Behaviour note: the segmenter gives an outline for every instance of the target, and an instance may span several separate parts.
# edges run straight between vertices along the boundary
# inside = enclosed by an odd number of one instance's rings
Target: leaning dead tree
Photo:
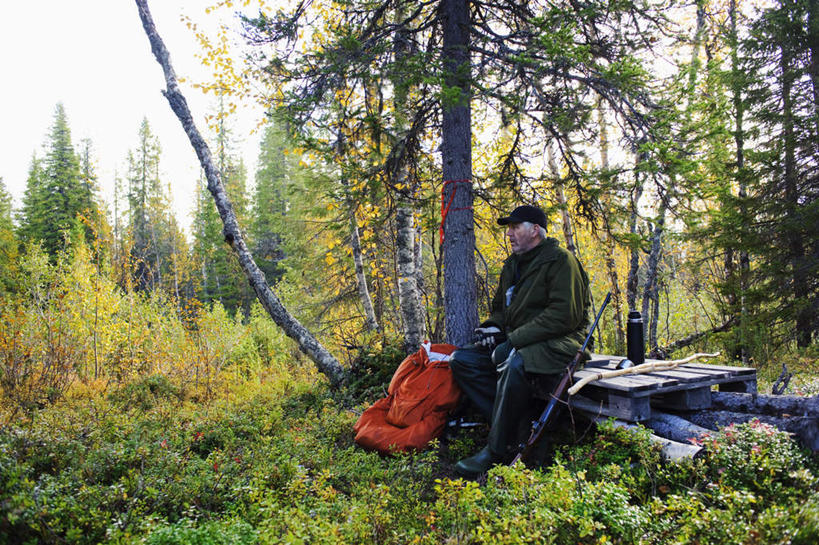
[[[237,256],[242,269],[259,300],[277,325],[298,344],[300,350],[310,357],[320,372],[327,376],[333,386],[337,386],[343,381],[344,373],[342,366],[295,317],[290,314],[270,288],[263,273],[255,263],[242,236],[234,210],[222,183],[220,173],[214,164],[210,150],[196,127],[186,101],[179,88],[176,76],[170,61],[170,55],[157,31],[145,0],[135,0],[144,29],[150,42],[152,51],[164,72],[166,87],[162,92],[182,125],[198,157],[206,176],[208,189],[213,197],[224,226],[223,234]]]

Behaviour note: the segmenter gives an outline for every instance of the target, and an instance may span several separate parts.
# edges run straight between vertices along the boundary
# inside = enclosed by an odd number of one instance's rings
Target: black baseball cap
[[[516,208],[506,217],[498,218],[497,223],[501,225],[506,225],[512,223],[518,223],[529,222],[540,226],[546,229],[547,228],[547,218],[543,210],[535,206],[523,205]]]

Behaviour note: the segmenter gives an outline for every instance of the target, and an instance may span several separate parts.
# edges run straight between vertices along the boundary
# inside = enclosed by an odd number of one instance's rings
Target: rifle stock
[[[556,411],[559,402],[564,399],[572,381],[573,374],[584,357],[585,351],[591,339],[603,312],[612,297],[608,292],[583,344],[569,364],[560,381],[553,391],[545,409],[539,418],[533,422],[532,429],[526,443],[521,444],[519,452],[510,464],[514,465],[518,461],[528,456]]]

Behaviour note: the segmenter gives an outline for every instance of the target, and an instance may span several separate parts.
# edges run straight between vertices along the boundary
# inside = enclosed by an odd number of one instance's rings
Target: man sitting
[[[525,205],[517,207],[510,215],[497,219],[498,224],[507,226],[506,235],[509,239],[513,253],[505,260],[489,318],[476,329],[477,342],[455,351],[450,362],[455,379],[468,398],[490,423],[488,445],[476,454],[459,462],[455,468],[458,473],[470,477],[478,476],[495,464],[509,461],[517,444],[520,421],[527,416],[533,402],[532,389],[526,375],[535,372],[554,384],[583,343],[590,325],[590,298],[588,278],[580,263],[573,254],[560,247],[555,239],[546,236],[547,218],[539,207]]]

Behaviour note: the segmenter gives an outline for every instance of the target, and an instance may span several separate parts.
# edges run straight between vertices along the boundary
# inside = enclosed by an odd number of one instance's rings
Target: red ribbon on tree
[[[445,203],[445,195],[446,187],[450,184],[466,183],[471,185],[472,181],[468,179],[461,179],[459,180],[450,180],[444,181],[441,192],[441,222],[439,230],[440,244],[443,245],[444,239],[444,227],[448,213],[451,211],[464,210],[471,210],[473,207],[455,208],[451,208],[457,189],[457,185],[454,186],[449,198],[449,201]]]

